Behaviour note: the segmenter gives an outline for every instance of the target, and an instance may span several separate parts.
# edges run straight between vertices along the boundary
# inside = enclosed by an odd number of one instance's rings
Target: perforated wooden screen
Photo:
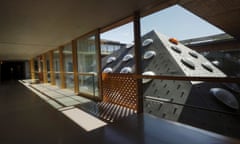
[[[117,104],[134,110],[135,111],[137,111],[137,105],[138,101],[137,92],[137,80],[133,78],[133,76],[132,75],[120,74],[103,74],[102,78],[103,82],[102,81],[103,95],[103,101],[106,102]]]

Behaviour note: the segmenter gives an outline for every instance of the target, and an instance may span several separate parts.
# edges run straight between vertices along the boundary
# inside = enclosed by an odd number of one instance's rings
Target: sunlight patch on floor
[[[77,108],[74,108],[70,109],[62,111],[63,114],[65,115],[77,124],[82,128],[87,131],[88,131],[88,132],[98,128],[102,127],[106,125],[106,123],[85,112]]]

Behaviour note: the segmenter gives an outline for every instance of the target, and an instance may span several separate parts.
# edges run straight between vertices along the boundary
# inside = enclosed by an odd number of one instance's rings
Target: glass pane
[[[54,70],[55,72],[59,72],[60,70],[60,62],[59,58],[60,60],[59,54],[59,50],[54,50],[53,55],[53,64]]]
[[[220,77],[225,77],[226,73],[217,67],[210,61],[209,61],[205,55],[190,47],[185,45],[187,40],[185,39],[192,39],[188,41],[192,41],[195,37],[200,37],[213,35],[225,33],[223,31],[214,26],[197,16],[178,5],[173,6],[168,8],[157,12],[142,18],[141,19],[141,26],[142,38],[143,72],[149,71],[153,71],[156,75],[160,75],[164,74],[169,75],[197,76],[201,76]],[[156,52],[153,56],[150,55],[149,51]],[[182,40],[184,41],[177,41]]]
[[[95,36],[88,36],[90,37],[79,39],[77,42],[77,47],[78,63],[79,81],[79,88],[80,92],[81,92],[97,96],[98,86],[97,67],[97,60],[96,47]]]
[[[110,30],[101,34],[101,47],[102,67],[102,72],[107,73],[133,73],[135,72],[134,63],[134,54],[133,33],[133,23],[131,22],[116,28]]]
[[[39,72],[39,59],[38,58],[34,58],[34,70],[35,72]]]
[[[218,68],[228,76],[240,77],[240,50],[223,50],[219,51],[209,51],[201,52],[212,64]]]
[[[61,82],[60,73],[55,73],[55,78],[56,86],[61,87]]]
[[[74,90],[74,75],[72,74],[65,74],[66,80],[66,88],[69,89]]]
[[[239,102],[240,86],[235,84],[229,83],[200,82],[187,81],[167,80],[151,80],[148,82],[143,84],[144,88],[144,112],[149,113],[158,117],[187,124],[204,129],[213,131],[218,133],[223,134],[228,136],[239,137],[238,132],[239,134],[240,127],[237,125],[240,119]]]
[[[35,73],[35,79],[39,79],[39,72],[35,72],[34,75]]]
[[[219,29],[178,5],[176,5],[163,10],[141,18],[142,45],[141,49],[142,53],[142,75],[159,75],[197,77],[216,77],[216,78],[232,76],[239,76],[240,71],[239,66],[240,53],[236,51],[229,51],[217,50],[216,46],[211,51],[211,43],[228,40],[233,38]],[[235,126],[239,120],[239,100],[240,87],[239,83],[222,83],[198,81],[188,81],[147,79],[143,79],[144,112],[152,114],[158,117],[180,122],[226,135],[236,137],[240,128]],[[201,48],[201,46],[209,46],[208,49]]]
[[[73,71],[72,52],[72,45],[70,44],[66,45],[65,45],[63,49],[64,64],[65,74],[65,78],[66,88],[69,89],[73,90],[74,88],[74,78]]]
[[[73,72],[73,68],[72,55],[72,47],[69,43],[69,45],[66,45],[63,50],[64,62],[65,73],[66,72]]]
[[[79,90],[81,93],[85,93],[89,95],[97,96],[98,95],[97,82],[96,75],[94,74],[90,74],[88,75],[79,75],[79,86],[80,84]]]
[[[50,68],[50,58],[49,54],[44,55],[46,56],[46,60],[47,72],[48,83],[51,83]]]

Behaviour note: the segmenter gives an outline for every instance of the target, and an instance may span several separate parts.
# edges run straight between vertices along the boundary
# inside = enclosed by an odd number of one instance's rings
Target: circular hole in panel
[[[214,66],[219,66],[220,64],[220,62],[216,60],[215,60],[211,62],[213,63],[212,64],[216,65]]]
[[[208,63],[202,63],[202,65],[201,63],[202,67],[210,72],[213,72],[213,70],[210,64]]]
[[[126,61],[124,62],[131,60],[129,59],[133,59],[133,55],[132,54],[128,54],[124,56],[122,60],[122,61]]]
[[[133,47],[134,45],[135,44],[131,43],[126,45],[126,49],[129,49]]]
[[[142,46],[144,47],[148,46],[153,43],[153,39],[147,39],[143,41]]]
[[[144,54],[143,58],[145,59],[149,59],[155,56],[156,56],[156,52],[154,51],[146,51]]]
[[[108,58],[106,62],[109,63],[113,63],[111,62],[116,61],[116,57],[111,56],[111,57]]]
[[[237,100],[233,94],[227,90],[226,90],[222,88],[211,88],[210,90],[210,94],[211,93],[221,102],[227,106],[233,109],[239,109],[239,104]]]
[[[108,67],[104,69],[103,72],[104,73],[112,73],[113,72],[112,68]]]
[[[186,58],[182,58],[181,61],[184,65],[191,69],[195,69],[195,65],[194,64],[190,59]]]
[[[176,46],[171,46],[171,49],[180,54],[182,52],[180,48]]]
[[[189,55],[195,58],[198,58],[198,54],[192,51],[191,52],[190,50]]]
[[[156,74],[154,72],[150,71],[145,71],[147,72],[143,72],[142,75],[147,75],[154,76]],[[142,83],[144,84],[148,83],[152,81],[152,79],[142,79]]]
[[[125,67],[121,69],[120,73],[132,73],[132,68],[128,67]]]

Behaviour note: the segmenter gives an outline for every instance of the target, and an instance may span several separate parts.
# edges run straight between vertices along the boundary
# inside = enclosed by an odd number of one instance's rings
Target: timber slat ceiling
[[[89,32],[95,29],[104,27],[110,24],[132,15],[136,10],[149,10],[158,4],[158,8],[163,9],[178,2],[180,5],[225,31],[227,33],[239,39],[240,39],[240,21],[239,17],[240,13],[240,4],[239,0],[102,0],[104,1],[96,0],[40,0],[42,1],[34,0],[0,0],[0,17],[1,21],[0,26],[0,60],[21,60],[28,59],[58,47],[72,40],[77,37]]]

